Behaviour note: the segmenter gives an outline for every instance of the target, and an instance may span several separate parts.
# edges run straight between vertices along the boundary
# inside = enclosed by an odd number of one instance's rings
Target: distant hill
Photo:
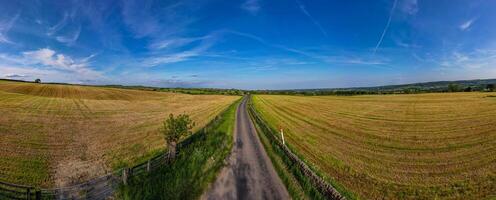
[[[494,91],[494,85],[496,85],[496,79],[478,79],[474,80],[441,81],[417,83],[395,85],[391,85],[367,87],[336,88],[301,89],[287,90],[254,90],[253,93],[270,94],[288,94],[311,95],[345,95],[368,94],[382,94],[405,93],[416,93],[439,92],[458,92],[467,91],[465,92],[474,91],[487,91],[492,86]]]
[[[424,82],[420,83],[416,83],[396,85],[391,85],[371,87],[363,87],[347,88],[347,90],[354,90],[377,91],[402,91],[406,89],[417,89],[421,91],[441,91],[448,90],[450,85],[457,85],[460,89],[464,89],[470,87],[474,90],[480,90],[484,89],[489,84],[496,84],[496,79],[476,79],[474,80],[468,80],[446,81]]]
[[[97,87],[115,88],[124,89],[145,90],[150,91],[173,92],[191,94],[211,94],[234,95],[242,95],[246,92],[257,94],[283,94],[306,95],[345,95],[368,94],[380,94],[403,93],[416,93],[439,92],[450,92],[473,91],[486,91],[489,84],[490,85],[496,85],[496,79],[476,79],[474,80],[440,81],[405,84],[367,87],[335,88],[298,89],[278,90],[250,90],[230,89],[208,88],[167,88],[147,86],[106,85],[93,85]],[[20,80],[0,79],[1,80],[7,81],[30,82]],[[83,86],[84,85],[60,83],[47,83],[50,84],[59,84]]]
[[[81,86],[95,87],[106,88],[127,89],[136,90],[153,91],[166,92],[181,93],[195,95],[215,95],[213,94],[222,95],[244,95],[243,90],[235,89],[230,89],[208,88],[175,88],[155,87],[151,86],[131,85],[94,85],[72,84],[68,83],[48,82],[41,82],[43,83],[37,86],[58,85]],[[35,83],[32,81],[19,80],[11,79],[4,79],[0,78],[0,81],[5,81],[25,83]]]

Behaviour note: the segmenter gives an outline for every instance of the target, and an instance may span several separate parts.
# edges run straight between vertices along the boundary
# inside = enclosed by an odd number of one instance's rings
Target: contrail
[[[298,5],[303,14],[307,16],[310,20],[321,32],[324,36],[328,36],[327,32],[325,30],[319,22],[308,12],[303,4],[298,0],[296,0],[296,2]]]
[[[381,44],[386,33],[390,25],[390,24],[392,17],[393,14],[397,4],[397,0],[395,0],[392,7],[390,11],[390,14],[386,25],[383,31],[379,41],[378,42],[375,47],[374,52],[373,50],[373,54],[374,56],[378,48]]]

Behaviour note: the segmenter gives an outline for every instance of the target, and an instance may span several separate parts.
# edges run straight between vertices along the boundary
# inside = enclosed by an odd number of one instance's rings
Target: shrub
[[[191,134],[191,129],[194,127],[195,123],[191,120],[189,116],[185,114],[181,114],[176,117],[175,118],[173,114],[170,114],[168,119],[165,120],[162,127],[161,132],[164,136],[166,140],[168,146],[168,150],[169,158],[174,159],[176,154],[176,145],[179,139],[183,136],[189,134]]]

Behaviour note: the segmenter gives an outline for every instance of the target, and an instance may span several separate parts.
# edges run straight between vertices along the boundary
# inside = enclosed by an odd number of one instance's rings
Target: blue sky
[[[225,0],[131,1],[22,1],[0,0],[0,78],[32,80],[40,77],[43,81],[91,84],[111,84],[144,85],[168,87],[206,87],[256,89],[325,88],[382,85],[428,81],[487,78],[496,78],[496,0],[380,0],[376,1],[286,0]]]

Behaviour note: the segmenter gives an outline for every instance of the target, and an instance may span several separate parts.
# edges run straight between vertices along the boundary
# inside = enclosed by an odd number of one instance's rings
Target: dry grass
[[[165,147],[165,141],[157,131],[163,119],[170,113],[188,113],[196,122],[196,128],[203,126],[217,114],[226,108],[240,97],[213,95],[192,95],[79,86],[53,85],[24,83],[0,81],[0,180],[16,183],[47,187],[65,185],[105,173],[119,166],[134,164],[144,157],[149,156]]]
[[[255,106],[274,128],[284,127],[286,139],[290,146],[322,172],[347,188],[361,198],[370,199],[403,199],[407,198],[424,199],[440,198],[445,199],[478,199],[496,196],[496,99],[486,97],[487,93],[453,93],[451,94],[431,94],[339,97],[334,96],[316,97],[280,96],[258,95],[254,97]]]

